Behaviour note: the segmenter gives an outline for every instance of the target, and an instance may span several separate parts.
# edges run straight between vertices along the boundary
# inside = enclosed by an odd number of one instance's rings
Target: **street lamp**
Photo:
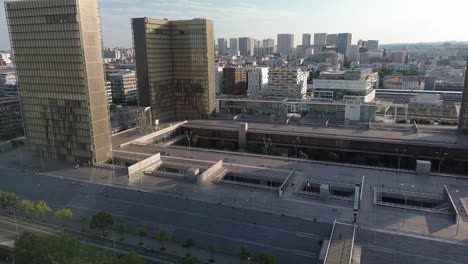
[[[447,158],[448,154],[449,153],[442,153],[444,154],[437,152],[436,151],[437,158],[439,162],[438,165],[438,171],[440,175],[441,172],[441,168],[443,161]]]
[[[263,143],[264,141],[266,155],[268,156],[268,143],[272,144],[271,143],[271,138],[263,138]]]
[[[398,149],[399,148],[395,149],[395,152],[398,158],[398,171],[400,171],[401,165],[401,161],[406,152],[406,149],[401,150],[401,153],[399,149]]]
[[[300,139],[298,136],[297,139],[293,139],[293,143],[294,145],[296,158],[298,158],[298,151],[299,145],[301,142],[300,143]]]
[[[191,142],[192,132],[191,130],[189,134],[188,131],[185,131],[185,132],[188,142],[189,152],[191,149]]]

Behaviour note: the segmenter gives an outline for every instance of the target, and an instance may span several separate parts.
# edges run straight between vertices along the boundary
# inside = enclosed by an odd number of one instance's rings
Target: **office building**
[[[464,88],[462,97],[462,101],[460,110],[459,119],[459,132],[464,134],[468,134],[468,63],[467,61],[467,66],[465,66],[465,75]]]
[[[215,90],[216,94],[220,94],[222,92],[223,82],[223,68],[221,67],[216,67],[215,70]]]
[[[262,94],[262,91],[265,91],[268,87],[268,82],[269,78],[268,76],[269,68],[265,67],[256,67],[258,68],[253,68],[249,69],[248,74],[248,90],[249,96],[258,96]]]
[[[229,41],[229,50],[234,51],[240,50],[239,49],[239,39],[237,38],[230,38]]]
[[[262,42],[262,46],[265,47],[267,47],[274,48],[275,44],[275,43],[274,39],[264,39]]]
[[[260,48],[255,48],[254,53],[254,55],[258,57],[262,57],[273,54],[274,52],[274,48],[272,47],[258,47]]]
[[[290,55],[293,53],[294,47],[294,34],[278,34],[277,39],[277,52],[285,56]]]
[[[374,51],[378,50],[379,45],[379,41],[377,40],[368,40],[367,45],[368,50],[370,51]]]
[[[136,64],[137,70],[137,79],[139,106],[146,107],[152,107],[152,118],[162,121],[194,119],[211,115],[215,109],[215,99],[214,54],[213,21],[201,19],[170,21],[162,19],[142,18],[133,18],[132,22]]]
[[[351,46],[352,38],[352,34],[348,33],[339,33],[338,36],[336,43],[337,51],[338,52],[346,56],[349,48]]]
[[[23,131],[23,127],[20,108],[20,103],[19,98],[15,97],[0,97],[0,141],[3,141],[17,137],[22,135]]]
[[[254,42],[251,38],[247,37],[241,37],[243,38],[239,38],[239,47],[240,55],[245,56],[253,56],[254,52]]]
[[[306,33],[302,35],[302,45],[305,46],[311,45],[311,34]]]
[[[371,68],[356,68],[358,69],[345,71],[321,72],[320,77],[314,80],[314,99],[337,101],[341,101],[353,103],[368,103],[374,101],[376,92],[375,89],[379,88],[379,78],[378,73],[374,73]]]
[[[326,45],[329,46],[336,46],[337,42],[338,35],[336,34],[328,34],[327,37]]]
[[[327,33],[315,33],[314,36],[314,45],[317,46],[327,46]]]
[[[247,68],[223,68],[223,83],[222,92],[223,94],[242,95],[247,95],[248,88],[247,83]]]
[[[20,91],[21,105],[25,134],[30,152],[36,157],[90,163],[100,163],[108,161],[111,157],[111,145],[109,115],[105,87],[100,21],[97,0],[38,0],[6,2],[5,6],[12,47],[14,53],[16,70]]]
[[[228,51],[228,40],[224,38],[219,38],[218,41],[218,55],[225,55]]]
[[[112,101],[117,104],[127,103],[133,101],[137,100],[138,94],[136,80],[136,76],[135,72],[130,71],[126,72],[121,72],[110,74],[108,75],[107,80],[111,83],[111,87]]]
[[[4,70],[2,68],[0,71],[0,96],[18,97],[19,96],[17,86],[17,82],[16,73],[15,73],[13,68],[8,68]]]
[[[263,93],[265,96],[274,97],[296,99],[303,99],[306,97],[307,89],[307,80],[309,76],[309,72],[305,72],[299,69],[287,69],[275,68],[269,70],[268,75],[268,87]]]

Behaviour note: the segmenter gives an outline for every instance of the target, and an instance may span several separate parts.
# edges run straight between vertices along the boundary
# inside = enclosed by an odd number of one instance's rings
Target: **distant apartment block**
[[[263,93],[265,96],[295,99],[302,99],[306,97],[307,89],[307,80],[309,76],[309,72],[305,72],[299,69],[287,69],[275,68],[269,70],[268,75],[269,75],[268,88]]]
[[[248,70],[248,91],[250,96],[260,96],[264,90],[268,89],[268,88],[269,74],[268,76],[269,68],[265,67],[259,67],[255,68],[252,68]]]
[[[215,70],[215,88],[216,94],[220,94],[222,92],[223,82],[223,68],[221,67],[216,67]]]
[[[338,34],[328,34],[327,37],[326,45],[329,46],[336,46],[338,37]]]
[[[367,45],[367,49],[368,47],[369,51],[374,51],[378,50],[379,46],[379,41],[377,40],[368,40]]]
[[[282,55],[290,55],[293,53],[294,47],[294,34],[278,34],[277,39],[277,52],[281,54]]]
[[[128,102],[137,100],[138,96],[138,93],[136,81],[136,76],[135,72],[129,71],[131,72],[121,72],[110,74],[108,75],[107,80],[111,83],[111,87],[112,101],[117,104],[127,103]]]
[[[269,47],[274,48],[275,44],[275,43],[274,39],[264,39],[262,42],[262,46],[265,47]]]
[[[315,33],[314,36],[314,45],[317,46],[327,46],[327,33]]]
[[[243,38],[239,38],[239,47],[240,55],[245,56],[253,56],[254,54],[254,47],[255,45],[254,40],[248,37],[241,37]]]
[[[223,55],[227,53],[228,51],[228,40],[224,38],[219,38],[218,41],[218,55]]]
[[[336,43],[337,51],[338,52],[346,56],[349,48],[351,46],[352,38],[352,34],[348,33],[339,33],[338,36]]]
[[[379,78],[378,73],[373,73],[372,69],[365,69],[357,68],[359,69],[344,71],[322,72],[319,78],[314,79],[314,99],[328,100],[333,101],[342,101],[354,103],[368,103],[374,101],[376,90],[379,85]]]
[[[6,2],[5,7],[18,80],[20,87],[21,106],[25,133],[30,152],[36,157],[92,163],[100,163],[108,161],[111,157],[111,144],[109,115],[105,87],[100,21],[97,0],[29,0]]]
[[[248,88],[247,83],[247,68],[223,68],[223,85],[222,92],[223,94],[240,95],[247,95]]]
[[[383,83],[383,88],[386,89],[411,90],[424,90],[425,86],[425,81],[424,77],[418,76],[388,76],[384,78]]]
[[[311,34],[307,33],[306,33],[302,35],[302,45],[305,46],[311,45]]]
[[[215,99],[214,52],[213,21],[202,19],[171,21],[162,19],[144,18],[133,18],[132,22],[136,64],[139,106],[152,108],[152,117],[161,121],[184,120],[209,116],[215,111]]]
[[[239,49],[239,39],[237,38],[230,38],[229,41],[229,50],[234,51],[238,51]]]
[[[23,127],[21,113],[20,103],[19,98],[15,97],[0,97],[0,141],[2,141],[20,136],[23,134]]]

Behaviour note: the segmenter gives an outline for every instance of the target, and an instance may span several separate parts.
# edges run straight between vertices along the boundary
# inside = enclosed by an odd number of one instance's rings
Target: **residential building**
[[[285,56],[293,54],[294,44],[294,34],[278,34],[277,39],[277,52],[281,54],[281,55],[285,55]]]
[[[383,88],[386,89],[412,90],[424,90],[425,86],[425,81],[424,77],[420,76],[388,76],[384,78],[383,83]]]
[[[152,107],[152,118],[161,121],[184,120],[209,116],[215,111],[215,103],[214,50],[213,21],[204,19],[180,20],[171,21],[162,19],[144,18],[133,18],[132,22],[136,64],[137,68],[137,80],[139,107]]]
[[[248,92],[250,96],[257,96],[261,95],[263,91],[264,91],[269,88],[268,87],[269,75],[268,77],[269,68],[265,67],[259,67],[255,68],[250,68],[248,71]]]
[[[462,101],[460,110],[459,119],[459,132],[464,134],[468,134],[468,63],[467,61],[467,66],[465,66],[465,75],[464,88],[462,97]]]
[[[326,45],[329,46],[336,46],[337,42],[338,36],[337,34],[328,34],[327,37]]]
[[[0,97],[0,141],[11,139],[23,135],[23,127],[21,114],[21,110],[19,98],[15,97]]]
[[[368,47],[369,51],[374,51],[378,50],[379,46],[379,41],[377,40],[368,40],[367,45],[367,49]]]
[[[254,49],[254,55],[258,57],[262,57],[273,54],[274,52],[274,48],[272,47],[259,47]]]
[[[228,51],[228,40],[224,38],[218,38],[218,55],[223,55],[227,53]]]
[[[321,73],[318,79],[314,79],[314,99],[341,101],[356,103],[368,103],[374,101],[376,90],[379,85],[379,78],[378,73],[373,73],[372,69],[362,68],[357,68],[359,69],[344,71],[322,72]]]
[[[136,81],[136,76],[135,72],[131,71],[124,71],[122,72],[115,73],[108,75],[107,80],[111,83],[111,87],[112,101],[117,104],[127,103],[132,101],[136,101],[138,97],[138,93]]]
[[[359,59],[359,46],[357,45],[350,45],[347,51],[346,57],[347,57],[349,61],[358,61]]]
[[[237,38],[230,38],[229,41],[229,50],[234,51],[240,50],[239,49],[239,39]]]
[[[8,68],[4,70],[0,68],[0,96],[9,96],[18,97],[17,81],[16,74],[13,68]]]
[[[111,82],[107,81],[106,82],[106,86],[105,84],[106,89],[106,93],[107,101],[109,105],[112,104],[112,87]]]
[[[408,60],[408,56],[407,51],[403,50],[397,50],[393,51],[390,51],[388,55],[387,53],[387,57],[391,62],[403,64],[407,64]]]
[[[247,72],[246,68],[237,67],[239,68],[223,68],[223,85],[222,92],[223,94],[242,95],[247,95],[248,88],[247,83]]]
[[[302,45],[304,46],[311,45],[311,35],[312,34],[306,33],[302,35]]]
[[[41,0],[43,1],[28,0],[6,2],[5,7],[18,81],[20,88],[21,106],[25,133],[29,150],[36,157],[88,163],[105,163],[111,158],[111,143],[108,105],[106,95],[101,40],[101,27],[97,0]]]
[[[274,39],[264,39],[262,42],[263,45],[261,46],[265,47],[269,47],[274,48],[275,44],[275,43]]]
[[[223,67],[216,67],[215,70],[215,90],[216,94],[220,94],[222,92],[223,82]]]
[[[327,33],[315,33],[314,36],[314,45],[317,46],[325,46],[330,45],[327,42]]]
[[[245,56],[253,56],[254,52],[254,41],[249,37],[241,37],[243,38],[239,38],[239,47],[240,55]]]
[[[348,50],[351,45],[352,39],[352,34],[348,33],[339,33],[338,36],[336,43],[337,51],[338,52],[346,56]]]
[[[263,93],[265,96],[295,99],[302,99],[306,98],[307,88],[307,80],[310,74],[306,71],[303,71],[299,69],[275,68],[269,70],[268,74],[269,78],[268,83],[268,87]]]

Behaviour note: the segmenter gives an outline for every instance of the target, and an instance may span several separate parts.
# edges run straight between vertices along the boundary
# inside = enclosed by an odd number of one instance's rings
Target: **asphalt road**
[[[22,197],[37,201],[41,199],[46,201],[54,208],[60,208],[69,207],[73,209],[77,218],[82,211],[92,215],[101,210],[106,210],[127,224],[128,230],[133,230],[142,225],[150,228],[150,233],[159,228],[164,228],[171,231],[174,239],[178,242],[191,236],[201,247],[207,247],[211,244],[218,243],[223,246],[223,252],[235,252],[241,244],[250,248],[256,254],[263,250],[267,250],[275,255],[281,263],[313,263],[317,261],[319,249],[319,240],[328,237],[331,231],[331,224],[317,223],[292,217],[278,215],[239,208],[190,200],[180,197],[151,193],[140,192],[89,183],[74,182],[70,180],[44,176],[38,174],[20,173],[17,170],[2,168],[0,184],[1,190],[12,191]]]

